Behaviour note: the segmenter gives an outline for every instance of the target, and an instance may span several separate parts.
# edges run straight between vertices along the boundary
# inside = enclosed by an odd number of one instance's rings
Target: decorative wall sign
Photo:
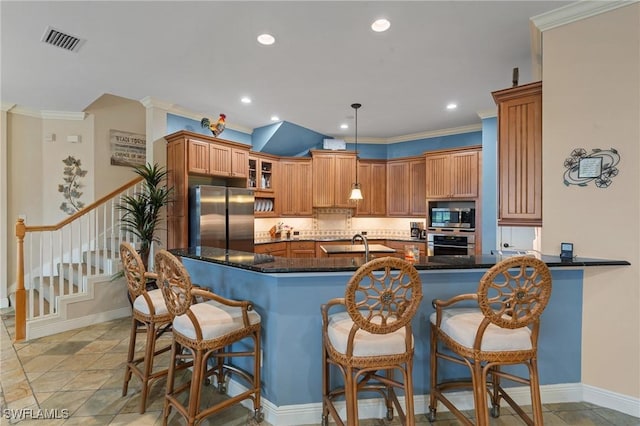
[[[564,176],[564,184],[567,186],[572,185],[587,186],[589,182],[594,181],[597,188],[606,188],[611,185],[613,177],[617,176],[619,171],[617,167],[620,160],[620,156],[617,150],[612,148],[608,150],[597,149],[593,149],[589,155],[584,148],[576,148],[571,152],[570,157],[566,158],[564,162],[565,169]]]
[[[111,165],[133,167],[146,164],[146,136],[118,130],[110,130],[111,160]]]

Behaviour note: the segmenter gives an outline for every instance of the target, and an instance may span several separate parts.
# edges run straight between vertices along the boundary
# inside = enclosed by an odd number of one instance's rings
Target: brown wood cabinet
[[[401,160],[390,160],[387,164],[387,214],[390,216],[404,216],[408,214],[409,210],[409,203],[408,190],[407,186],[409,181],[409,165],[407,161]]]
[[[426,167],[424,157],[413,157],[387,161],[387,214],[390,216],[423,216],[426,214],[425,179]]]
[[[224,184],[231,181],[234,186],[245,186],[248,167],[249,146],[187,131],[179,131],[164,137],[167,141],[167,183],[173,192],[172,202],[167,208],[167,226],[168,234],[167,245],[168,249],[188,247],[188,192],[191,179],[201,184]]]
[[[169,188],[172,188],[172,202],[167,205],[167,227],[168,231],[167,240],[167,246],[169,249],[174,248],[188,247],[188,184],[186,140],[179,138],[167,144],[167,183]]]
[[[254,250],[255,254],[266,254],[274,256],[284,257],[288,257],[287,242],[285,241],[281,242],[269,243],[255,245]]]
[[[279,208],[281,216],[312,216],[313,212],[312,197],[312,163],[310,158],[282,158],[279,165],[278,184],[278,188],[276,193],[279,203]]]
[[[276,156],[251,152],[248,158],[247,188],[254,189],[255,201],[254,217],[277,217],[280,213],[280,200],[276,197],[279,180],[277,179],[279,172],[279,158]]]
[[[464,148],[453,150],[430,152],[426,153],[426,199],[476,199],[479,193],[480,147],[476,148]]]
[[[356,207],[354,202],[349,200],[352,185],[355,181],[356,156],[355,152],[339,152],[311,151],[312,157],[313,193],[313,207],[339,207],[352,208]]]
[[[517,226],[542,226],[542,81],[493,92],[493,97],[498,107],[498,225]]]
[[[289,241],[289,257],[294,258],[316,258],[316,249],[314,241]]]
[[[386,170],[386,160],[358,160],[358,178],[363,195],[363,200],[357,201],[356,215],[363,216],[386,216],[386,187],[387,183]]]
[[[213,176],[243,178],[247,178],[249,146],[236,146],[231,142],[217,142],[214,140],[201,140],[201,134],[197,137],[188,137],[188,151],[187,168],[189,173]]]

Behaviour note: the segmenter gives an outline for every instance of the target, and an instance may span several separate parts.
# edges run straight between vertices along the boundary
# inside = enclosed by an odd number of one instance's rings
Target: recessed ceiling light
[[[250,98],[245,96],[246,97],[242,97],[241,100],[242,103],[249,104],[252,102]]]
[[[266,33],[258,36],[257,39],[258,42],[263,45],[270,45],[274,44],[275,40],[275,38],[271,35]]]
[[[349,128],[348,124],[341,124],[340,127],[342,129],[347,129]]]
[[[390,27],[390,22],[386,19],[382,18],[377,20],[372,23],[371,27],[373,31],[378,32],[383,32],[389,29]]]
[[[280,121],[279,117],[276,115],[272,115],[274,116],[271,116],[270,120],[276,122],[276,121]]]
[[[447,104],[446,108],[449,110],[453,110],[457,108],[457,104],[455,103],[451,103]]]

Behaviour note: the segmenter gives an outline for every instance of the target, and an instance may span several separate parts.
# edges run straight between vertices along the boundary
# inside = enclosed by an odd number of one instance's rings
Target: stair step
[[[89,252],[85,252],[83,255],[83,259],[85,263],[89,263],[89,259],[92,266],[99,266],[104,273],[113,274],[117,270],[119,263],[119,252],[108,249],[104,250],[100,249]]]
[[[52,301],[54,297],[60,296],[60,277],[55,276],[53,277],[41,277],[34,279],[34,292],[42,291],[45,301]],[[62,285],[62,294],[64,295],[80,293],[80,289],[75,281],[72,286],[69,281],[63,278]],[[53,294],[51,294],[51,290],[53,290]]]
[[[34,290],[33,313],[33,318],[43,315],[54,313],[54,309],[50,311],[50,305],[46,297],[43,301],[43,312],[41,313],[40,311],[39,294],[38,290]],[[26,308],[27,318],[31,317],[30,316],[30,311],[31,307],[29,302],[27,300],[27,310]]]
[[[84,263],[79,264],[75,263],[70,264],[66,263],[60,266],[60,273],[64,279],[73,281],[74,283],[78,283],[80,280],[80,276],[85,277],[88,275],[99,275],[105,273],[103,269],[98,265],[93,265],[93,263],[89,269],[88,264]]]

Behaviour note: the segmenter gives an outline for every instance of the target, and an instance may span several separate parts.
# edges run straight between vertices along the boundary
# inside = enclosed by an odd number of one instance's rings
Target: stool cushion
[[[471,308],[453,308],[442,310],[442,319],[440,327],[442,331],[457,343],[467,348],[473,348],[474,341],[478,328],[485,317],[479,309]],[[531,337],[531,330],[527,327],[512,329],[502,328],[494,324],[490,324],[485,331],[481,345],[481,350],[489,352],[504,351],[532,350]],[[434,312],[430,317],[431,324],[435,325],[436,321],[436,313]]]
[[[168,313],[168,312],[161,289],[155,289],[147,292],[147,293],[154,307],[155,315],[163,315]],[[143,314],[150,315],[150,310],[146,300],[142,295],[135,298],[133,305],[133,309]]]
[[[402,354],[406,353],[405,340],[405,335],[406,329],[403,327],[394,332],[386,334],[373,334],[361,329],[357,331],[354,340],[353,355],[361,357]],[[336,351],[342,354],[346,353],[348,339],[350,331],[354,323],[347,312],[340,312],[329,316],[328,326],[327,330],[329,341]],[[376,322],[375,319],[371,322]]]
[[[222,337],[232,332],[245,328],[242,316],[242,309],[238,307],[231,307],[212,300],[203,303],[199,303],[191,305],[190,310],[197,319],[203,334],[203,340],[210,340]],[[197,339],[196,330],[190,318],[185,314],[174,318],[173,323],[173,330],[189,339]],[[249,323],[253,325],[260,323],[261,319],[259,314],[254,311],[248,311]]]

